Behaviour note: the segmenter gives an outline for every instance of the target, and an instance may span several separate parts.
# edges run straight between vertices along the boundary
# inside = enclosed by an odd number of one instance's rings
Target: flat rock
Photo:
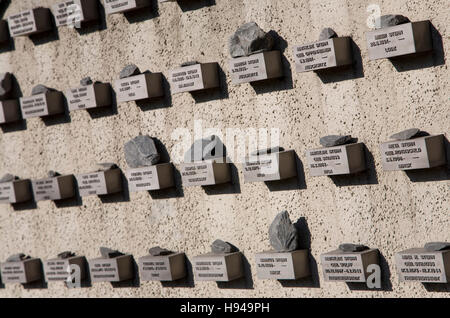
[[[56,177],[60,175],[58,172],[52,170],[48,171],[48,174],[47,174],[49,178],[51,178]]]
[[[39,84],[32,88],[32,96],[40,94],[47,93],[55,91],[54,89],[46,87],[46,86]]]
[[[158,152],[156,145],[154,141],[151,137],[142,135],[137,137],[127,142],[124,146],[125,158],[128,166],[132,168],[136,168],[146,166],[151,166],[157,164],[160,160],[160,155]]]
[[[92,79],[90,78],[92,77],[86,77],[82,79],[81,78],[80,84],[83,86],[92,85],[93,83]]]
[[[136,65],[132,64],[125,66],[120,73],[120,79],[126,78],[132,76],[140,74],[140,70],[139,69]]]
[[[319,41],[322,41],[337,37],[337,35],[335,31],[333,29],[329,28],[324,28],[321,32],[319,37]]]
[[[407,140],[412,138],[418,134],[420,133],[420,129],[414,128],[410,128],[412,129],[408,129],[395,134],[391,136],[390,135],[390,139],[397,140]]]
[[[114,258],[119,256],[124,255],[124,254],[117,250],[115,250],[108,248],[104,247],[100,247],[100,252],[103,258]]]
[[[0,179],[0,183],[11,182],[15,180],[15,176],[11,174],[6,174]]]
[[[114,163],[97,163],[97,165],[96,166],[98,171],[107,171],[112,169],[116,169],[118,166]]]
[[[173,252],[169,250],[162,248],[158,246],[150,249],[149,250],[150,255],[155,256],[162,256],[169,255],[173,254]]]
[[[15,254],[10,256],[6,261],[7,262],[19,262],[30,258],[31,257],[24,254],[20,253],[19,254]]]
[[[69,251],[64,251],[66,252],[63,252],[57,255],[58,258],[61,259],[67,259],[71,257],[75,256],[75,253],[73,253]]]
[[[336,146],[343,145],[347,143],[352,140],[352,137],[349,135],[342,136],[340,135],[331,135],[327,136],[320,138],[320,144],[324,147],[331,147]]]
[[[229,47],[230,55],[234,58],[245,56],[265,51],[268,51],[272,49],[274,45],[274,41],[273,37],[269,34],[265,32],[254,22],[250,22],[245,24],[238,28],[238,29],[230,39],[229,42]]]
[[[270,148],[258,150],[255,151],[250,154],[252,156],[257,156],[264,155],[268,154],[275,153],[282,151],[282,148],[280,147],[273,147],[271,148]]]
[[[0,76],[0,100],[4,100],[3,99],[8,97],[12,90],[12,77],[10,73],[1,73]]]
[[[339,249],[344,252],[358,252],[363,251],[369,249],[368,247],[360,244],[357,244],[346,243],[339,245]]]
[[[232,245],[219,239],[217,239],[212,243],[211,248],[212,253],[221,254],[226,254],[234,252],[235,249],[234,249]]]
[[[287,211],[283,211],[276,216],[269,229],[269,237],[271,246],[278,252],[288,252],[297,250],[298,246],[298,233],[296,227],[292,223],[290,219]]]
[[[182,63],[181,66],[182,67],[190,66],[199,64],[199,62],[195,61],[189,61]]]
[[[383,28],[390,27],[410,22],[408,18],[402,15],[384,15],[376,19],[376,21],[375,25],[380,27],[378,28]]]
[[[424,247],[427,251],[439,251],[446,250],[450,249],[450,243],[446,242],[429,242],[431,243],[426,243]]]
[[[221,158],[225,157],[225,151],[224,146],[222,142],[219,137],[213,135],[204,139],[200,139],[194,142],[194,143],[185,155],[185,163],[200,161],[217,158]]]

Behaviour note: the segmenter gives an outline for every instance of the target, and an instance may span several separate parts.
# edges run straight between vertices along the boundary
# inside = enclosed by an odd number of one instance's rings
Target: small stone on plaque
[[[319,41],[322,41],[337,37],[337,35],[335,31],[333,29],[329,28],[324,28],[321,32],[319,37]]]
[[[118,168],[118,166],[114,163],[98,163],[96,166],[98,172],[107,171],[109,170]]]
[[[26,255],[22,253],[18,253],[20,254],[15,254],[10,256],[6,261],[9,262],[18,262],[29,259],[32,257]]]
[[[140,70],[139,69],[136,65],[132,64],[125,66],[120,73],[120,79],[126,78],[129,77],[140,74]]]
[[[166,249],[160,248],[162,247],[157,246],[149,249],[149,254],[152,256],[165,256],[170,255],[175,253],[171,251]]]
[[[0,76],[0,100],[2,100],[6,98],[12,90],[12,77],[10,73],[1,73]]]
[[[68,251],[64,251],[66,252],[63,252],[57,255],[58,258],[61,259],[67,259],[71,257],[75,256],[75,253]]]
[[[297,250],[298,246],[298,235],[297,230],[290,220],[289,215],[287,211],[283,211],[277,215],[269,229],[269,235],[270,243],[274,249],[278,252],[289,252]]]
[[[32,96],[41,94],[55,91],[54,89],[46,87],[46,86],[39,84],[34,87],[33,86],[32,92]]]
[[[92,85],[93,83],[92,79],[90,77],[86,77],[80,80],[80,85],[85,86]]]
[[[227,254],[231,253],[236,252],[236,249],[230,244],[219,239],[217,239],[212,243],[211,248],[212,253],[219,254]]]
[[[402,140],[407,140],[412,138],[416,136],[420,133],[420,129],[414,128],[410,128],[412,129],[408,129],[395,134],[391,136],[390,135],[390,139],[401,141]]]
[[[370,249],[369,248],[369,247],[363,245],[357,244],[346,243],[339,245],[339,250],[343,251],[344,252],[359,252]]]
[[[0,179],[0,183],[2,183],[11,182],[15,180],[17,178],[14,175],[10,174],[6,174]]]
[[[57,172],[52,170],[51,170],[47,172],[49,173],[47,174],[49,178],[53,178],[61,175]]]
[[[406,17],[402,15],[384,15],[375,19],[375,25],[380,27],[381,28],[391,27],[394,26],[410,22],[410,20]]]
[[[156,165],[160,159],[160,155],[157,150],[154,140],[150,137],[141,135],[136,137],[125,144],[124,148],[125,156],[127,163],[131,168],[135,168]]]
[[[102,257],[107,258],[114,258],[125,255],[119,251],[104,247],[100,247],[100,252],[102,256]]]
[[[230,42],[229,46],[230,54],[233,58],[236,58],[266,51],[270,51],[274,45],[274,41],[273,37],[269,34],[265,32],[254,22],[250,22],[245,24],[238,28],[234,35],[230,38]]]
[[[425,249],[426,250],[431,252],[436,251],[442,251],[450,249],[450,243],[446,242],[429,242],[431,243],[426,243],[424,247]]]
[[[353,138],[349,135],[343,135],[345,136],[337,135],[330,135],[320,138],[320,144],[325,147],[331,147],[336,146],[343,145],[351,141],[352,139]]]
[[[269,154],[275,153],[283,151],[284,150],[280,147],[274,147],[265,149],[259,150],[257,150],[251,153],[251,156],[257,156]]]
[[[182,62],[181,67],[184,67],[196,65],[200,63],[196,61],[188,61],[183,63]]]

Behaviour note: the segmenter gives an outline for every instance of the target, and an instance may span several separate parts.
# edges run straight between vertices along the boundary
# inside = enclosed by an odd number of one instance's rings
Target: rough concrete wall
[[[382,171],[378,146],[393,132],[412,127],[418,127],[431,133],[449,133],[449,72],[444,58],[449,51],[448,4],[446,0],[421,1],[269,0],[213,0],[213,5],[180,5],[176,3],[160,3],[158,13],[128,19],[121,14],[107,17],[105,27],[98,31],[80,33],[72,29],[59,28],[58,39],[32,41],[28,38],[15,39],[15,50],[0,53],[0,70],[15,73],[24,96],[30,95],[32,87],[39,83],[62,90],[77,86],[79,80],[89,74],[94,80],[112,82],[126,63],[136,63],[142,70],[161,71],[167,76],[168,70],[187,60],[218,61],[226,75],[225,92],[211,98],[193,97],[189,93],[176,95],[161,102],[138,106],[134,103],[118,104],[116,113],[97,116],[81,111],[70,113],[69,120],[56,122],[31,119],[26,121],[26,129],[0,132],[0,171],[34,179],[43,177],[50,168],[63,173],[89,172],[96,162],[113,161],[126,168],[122,147],[124,142],[141,133],[158,137],[170,152],[177,141],[170,136],[179,127],[193,131],[195,120],[203,120],[203,128],[281,128],[281,146],[296,151],[301,161],[305,163],[305,150],[318,146],[318,137],[331,133],[350,133],[364,142],[374,157],[369,173],[355,178],[312,178],[299,162],[300,179],[268,186],[264,183],[244,184],[240,164],[236,164],[235,185],[207,191],[200,187],[183,189],[150,195],[146,192],[134,193],[103,202],[97,197],[84,198],[73,206],[57,206],[52,202],[39,202],[36,208],[17,210],[5,205],[0,206],[0,261],[20,251],[45,259],[69,248],[90,258],[99,256],[98,246],[107,246],[131,253],[137,258],[146,254],[149,247],[156,245],[187,252],[188,258],[206,252],[214,238],[226,240],[240,248],[248,260],[246,280],[224,286],[213,283],[192,282],[186,288],[164,287],[159,283],[141,282],[140,287],[113,288],[109,283],[96,284],[90,288],[69,290],[61,284],[50,284],[48,288],[27,290],[19,285],[8,285],[0,290],[0,297],[80,296],[195,297],[263,297],[387,297],[400,296],[417,297],[448,296],[448,288],[446,293],[429,292],[423,285],[398,283],[393,256],[395,252],[431,241],[450,241],[449,194],[448,168],[417,174]],[[365,41],[367,6],[375,2],[380,5],[383,14],[400,13],[415,21],[430,19],[443,41],[434,55],[410,63],[394,64],[387,60],[369,62]],[[284,52],[285,80],[267,85],[231,85],[228,73],[227,39],[240,24],[255,20],[264,30],[274,30],[279,36],[278,45]],[[261,281],[256,278],[254,254],[269,249],[268,226],[276,214],[286,208],[294,220],[305,217],[302,245],[311,248],[314,278],[312,282],[282,285],[276,281]],[[380,249],[383,256],[384,291],[353,291],[345,284],[323,282],[319,254],[332,250],[341,242],[360,242]],[[321,78],[315,73],[296,74],[291,51],[294,45],[314,41],[325,26],[333,27],[339,35],[351,36],[362,53],[356,71],[347,71],[338,76]],[[57,0],[13,0],[5,12],[5,16],[40,5],[48,7]],[[437,44],[440,37],[435,31],[434,39]]]

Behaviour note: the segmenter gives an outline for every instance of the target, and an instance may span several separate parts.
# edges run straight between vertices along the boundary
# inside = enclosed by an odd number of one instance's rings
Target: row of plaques
[[[404,170],[429,168],[439,166],[447,163],[443,135],[421,137],[403,141],[394,141],[380,144],[384,170]],[[366,170],[366,164],[364,148],[362,143],[354,143],[345,145],[308,150],[306,156],[311,176],[348,175]],[[29,180],[17,180],[0,183],[0,203],[19,203],[31,200],[33,194],[36,201],[66,199],[75,196],[75,184],[73,175],[65,175],[31,181],[31,189]],[[297,176],[297,168],[295,152],[290,150],[247,157],[243,165],[244,182],[265,182],[289,179]],[[231,182],[231,170],[230,163],[226,162],[227,158],[221,158],[196,162],[180,164],[180,171],[183,185],[187,187],[196,186],[211,186]],[[174,167],[172,163],[162,163],[152,166],[130,169],[125,172],[130,192],[160,190],[175,187],[174,174]],[[122,174],[119,168],[75,175],[80,196],[105,195],[117,193],[122,191]]]
[[[82,256],[73,256],[65,259],[59,258],[47,260],[43,262],[44,277],[46,282],[66,281],[72,272],[72,265],[79,265],[80,280],[85,280],[89,271],[92,283],[101,282],[118,282],[130,280],[135,276],[132,255],[126,254],[111,258],[96,258],[88,261]],[[450,283],[450,250],[437,251],[431,252],[421,248],[414,248],[400,252],[394,255],[400,282],[445,283]],[[379,253],[377,249],[369,249],[358,252],[344,252],[340,249],[320,255],[324,279],[328,282],[339,282],[366,283],[370,272],[369,265],[379,265]],[[257,275],[259,279],[288,280],[296,280],[311,276],[309,250],[298,250],[291,252],[276,252],[270,251],[256,254]],[[195,280],[202,281],[228,282],[244,277],[243,256],[241,252],[225,254],[209,253],[192,258],[192,266]],[[175,281],[187,277],[186,264],[186,257],[184,253],[173,253],[168,255],[154,256],[150,255],[139,258],[138,265],[141,281]],[[0,264],[1,279],[3,283],[17,283],[26,284],[42,279],[42,267],[41,260],[37,258],[30,258],[16,262],[6,262]]]

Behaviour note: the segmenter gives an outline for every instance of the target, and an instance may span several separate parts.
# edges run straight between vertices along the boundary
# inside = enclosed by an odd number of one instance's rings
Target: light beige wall
[[[393,258],[395,252],[431,241],[450,241],[449,170],[444,169],[427,174],[413,175],[414,182],[403,172],[383,173],[377,146],[398,130],[414,127],[433,133],[449,133],[449,66],[441,60],[449,51],[449,13],[447,0],[420,1],[268,0],[215,0],[215,5],[183,11],[177,3],[159,4],[159,15],[132,24],[121,14],[106,17],[106,29],[81,35],[73,29],[59,28],[59,39],[36,45],[28,38],[15,39],[15,50],[0,53],[0,70],[15,73],[24,95],[29,95],[33,86],[39,83],[62,90],[76,86],[81,78],[89,75],[95,80],[111,82],[126,63],[136,63],[142,70],[161,71],[167,76],[168,70],[187,60],[206,62],[217,61],[226,73],[226,97],[196,103],[190,94],[175,95],[166,103],[154,104],[144,110],[132,103],[118,105],[117,114],[95,118],[83,111],[70,113],[70,122],[47,126],[41,119],[29,119],[25,130],[0,133],[0,174],[11,172],[23,177],[40,178],[51,168],[63,173],[89,172],[96,162],[113,161],[126,168],[122,147],[124,142],[140,133],[158,137],[170,151],[177,141],[170,136],[176,128],[194,129],[194,120],[203,120],[203,128],[281,128],[281,146],[296,150],[301,161],[305,163],[305,150],[317,146],[319,137],[331,133],[350,133],[366,144],[374,158],[374,167],[368,175],[352,179],[310,178],[306,168],[299,182],[288,181],[268,188],[264,183],[244,184],[240,167],[237,163],[239,184],[211,194],[199,187],[167,192],[169,197],[150,195],[146,192],[130,194],[129,201],[104,203],[97,197],[84,198],[80,206],[58,207],[52,202],[39,202],[36,209],[17,211],[8,206],[0,206],[0,260],[5,260],[11,253],[24,252],[44,259],[68,249],[92,258],[98,256],[100,246],[107,246],[131,253],[137,258],[146,254],[148,248],[157,245],[186,252],[189,257],[208,251],[210,243],[217,237],[232,242],[246,255],[251,271],[246,280],[221,289],[214,283],[194,283],[195,287],[181,288],[162,287],[160,283],[141,283],[139,288],[113,288],[107,283],[80,290],[68,290],[61,284],[50,284],[47,289],[24,290],[22,286],[8,285],[0,290],[0,297],[84,296],[93,297],[211,297],[343,297],[448,296],[448,293],[427,292],[423,285],[398,283]],[[369,62],[365,41],[367,5],[378,2],[383,14],[402,13],[414,21],[430,19],[442,38],[441,53],[404,66],[411,70],[399,72],[389,60]],[[267,229],[274,216],[285,208],[293,219],[305,217],[310,232],[301,234],[304,242],[310,236],[312,257],[316,260],[314,283],[283,286],[278,281],[261,281],[256,278],[254,254],[269,248]],[[240,24],[255,20],[264,30],[274,30],[284,39],[286,80],[272,86],[231,85],[227,64],[228,54],[227,39]],[[342,242],[360,242],[380,249],[385,259],[383,269],[389,279],[387,291],[351,291],[346,284],[324,283],[319,261],[320,254],[333,249]],[[314,73],[296,74],[291,53],[293,45],[315,41],[322,27],[333,27],[338,34],[351,36],[361,50],[363,77],[347,72],[326,84]],[[57,0],[13,0],[4,16],[40,5],[49,6]]]

